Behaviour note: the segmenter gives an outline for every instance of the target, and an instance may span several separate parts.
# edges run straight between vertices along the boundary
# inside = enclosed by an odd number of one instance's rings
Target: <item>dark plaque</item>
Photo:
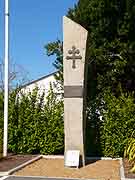
[[[64,98],[82,98],[83,96],[83,87],[81,86],[64,86]]]

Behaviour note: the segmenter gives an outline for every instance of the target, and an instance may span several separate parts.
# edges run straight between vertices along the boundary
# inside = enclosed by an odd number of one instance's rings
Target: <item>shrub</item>
[[[130,163],[133,165],[131,170],[129,171],[134,172],[135,172],[135,131],[133,131],[132,135],[128,140],[124,153],[124,157],[127,157]]]
[[[124,148],[127,142],[135,128],[135,107],[133,95],[130,94],[130,95],[122,93],[121,94],[118,98],[113,95],[108,91],[105,95],[104,98],[104,100],[106,108],[104,110],[103,108],[102,114],[104,118],[102,128],[101,126],[102,137],[101,135],[102,143],[102,149],[104,149],[104,154],[105,156],[118,157],[123,156],[124,150]]]
[[[53,91],[51,90],[47,98],[47,102],[44,107],[43,116],[45,118],[43,126],[44,131],[43,132],[43,136],[44,138],[41,143],[42,149],[40,152],[44,154],[50,154],[55,153],[53,154],[63,153],[64,149],[64,128],[63,113],[64,115],[63,108],[63,102],[57,100],[57,95],[51,92]]]
[[[64,142],[63,144],[64,139],[63,120],[63,102],[59,100],[58,102],[57,97],[54,93],[52,88],[50,86],[50,90],[48,95],[46,99],[44,104],[45,95],[44,93],[40,95],[39,96],[38,89],[39,88],[35,88],[31,93],[30,91],[27,95],[19,91],[20,95],[18,97],[18,90],[12,93],[10,97],[9,105],[10,109],[9,114],[9,150],[16,153],[30,153],[55,154],[59,154],[63,152]]]

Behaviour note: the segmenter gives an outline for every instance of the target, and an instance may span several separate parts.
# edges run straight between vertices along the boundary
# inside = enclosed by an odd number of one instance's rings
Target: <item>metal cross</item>
[[[77,68],[76,67],[75,61],[77,60],[81,60],[82,58],[82,56],[78,54],[80,54],[80,52],[78,48],[77,50],[75,46],[72,46],[72,49],[68,51],[68,54],[71,56],[67,56],[66,59],[68,60],[72,60],[73,61],[72,66],[73,69]]]

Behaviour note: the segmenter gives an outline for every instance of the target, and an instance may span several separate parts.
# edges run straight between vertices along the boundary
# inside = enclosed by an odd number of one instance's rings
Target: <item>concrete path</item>
[[[66,179],[62,178],[55,178],[41,177],[35,177],[34,176],[32,177],[33,176],[29,177],[24,176],[26,177],[11,176],[2,176],[4,177],[0,177],[0,180],[81,180],[79,179],[75,179],[77,178],[73,179],[64,178]],[[88,179],[91,180],[97,180],[95,179]]]
[[[31,177],[25,177],[11,176],[2,176],[4,177],[0,177],[0,180],[64,180],[64,178],[54,178],[40,177],[33,177],[35,176]],[[65,178],[65,180],[80,180],[78,179],[71,179]],[[94,179],[88,179],[91,180],[96,180]]]

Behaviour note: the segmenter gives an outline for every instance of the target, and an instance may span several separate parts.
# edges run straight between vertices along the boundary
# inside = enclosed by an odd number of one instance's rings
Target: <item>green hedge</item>
[[[9,131],[8,148],[10,152],[19,153],[30,153],[35,154],[39,153],[44,154],[62,154],[64,151],[64,137],[63,106],[63,101],[57,100],[57,96],[50,86],[50,90],[48,95],[46,98],[46,102],[44,104],[45,94],[39,95],[37,87],[34,89],[32,93],[24,94],[18,89],[10,94],[9,103]],[[93,106],[90,103],[89,110],[87,109],[88,120],[86,133],[87,135],[86,139],[87,153],[89,155],[100,155],[105,156],[118,157],[123,156],[124,149],[132,133],[135,128],[135,110],[134,95],[121,93],[117,97],[112,94],[111,91],[106,91],[103,95],[102,104],[102,108],[99,110],[103,118],[102,122],[99,118],[99,114],[95,113],[97,108],[97,105],[95,101],[92,102]],[[1,113],[0,120],[0,152],[2,152],[3,120],[3,101],[1,97],[0,106]]]
[[[13,152],[18,153],[31,153],[35,154],[39,153],[44,154],[59,154],[63,153],[64,145],[64,141],[63,108],[63,102],[59,100],[58,102],[57,97],[57,96],[53,91],[51,87],[48,95],[46,99],[46,103],[44,103],[45,95],[46,94],[39,95],[38,90],[38,88],[35,88],[31,94],[30,91],[27,95],[17,90],[10,95],[9,106],[9,144],[8,149]]]
[[[132,133],[135,129],[135,109],[134,96],[130,94],[126,94],[122,93],[121,94],[119,97],[115,97],[113,94],[108,91],[104,96],[105,110],[104,108],[102,112],[103,118],[103,122],[101,128],[100,127],[101,133],[101,140],[102,148],[104,156],[118,157],[122,157],[124,153],[124,149],[126,144],[127,144],[128,140],[131,136]]]

